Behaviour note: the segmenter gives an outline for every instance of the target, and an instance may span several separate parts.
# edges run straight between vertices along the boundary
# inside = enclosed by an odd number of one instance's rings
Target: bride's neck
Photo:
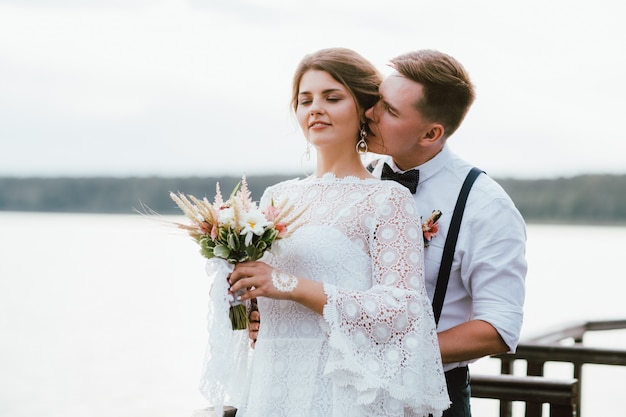
[[[355,153],[356,154],[344,157],[324,157],[318,154],[317,164],[314,176],[319,177],[327,173],[332,173],[338,178],[352,176],[363,179],[372,177],[372,176],[363,165],[359,155]]]

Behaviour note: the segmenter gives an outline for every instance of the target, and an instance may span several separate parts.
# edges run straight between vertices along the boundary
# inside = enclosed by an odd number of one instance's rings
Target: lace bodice
[[[238,416],[300,416],[415,416],[438,415],[449,405],[432,314],[423,283],[423,256],[421,227],[412,196],[399,184],[372,179],[338,178],[328,174],[320,178],[287,181],[267,189],[260,205],[285,198],[298,209],[305,208],[299,227],[288,237],[277,241],[263,260],[274,267],[300,277],[323,282],[328,301],[322,316],[295,302],[262,298],[258,300],[262,321],[251,368],[249,397],[239,406]]]

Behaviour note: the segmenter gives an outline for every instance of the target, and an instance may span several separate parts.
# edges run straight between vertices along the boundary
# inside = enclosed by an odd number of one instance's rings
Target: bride
[[[286,199],[302,212],[302,224],[286,238],[276,242],[261,261],[237,264],[229,279],[231,294],[247,289],[240,302],[256,298],[263,323],[259,332],[247,378],[237,383],[247,385],[241,398],[231,398],[238,417],[377,416],[440,416],[449,403],[431,308],[424,286],[422,229],[412,195],[396,182],[375,180],[364,167],[360,156],[367,151],[367,128],[363,112],[376,102],[381,78],[375,67],[355,52],[341,48],[323,49],[304,57],[294,75],[292,105],[308,145],[317,151],[316,171],[310,177],[286,181],[267,188],[260,203],[260,207]]]

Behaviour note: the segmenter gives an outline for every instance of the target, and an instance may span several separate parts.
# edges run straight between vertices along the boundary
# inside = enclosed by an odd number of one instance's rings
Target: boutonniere
[[[440,210],[433,210],[432,214],[430,215],[422,225],[423,237],[424,245],[425,247],[429,246],[430,241],[438,234],[439,228],[438,221],[442,214]]]

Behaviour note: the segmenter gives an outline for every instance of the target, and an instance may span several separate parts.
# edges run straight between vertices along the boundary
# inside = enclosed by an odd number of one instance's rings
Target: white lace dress
[[[278,241],[263,261],[297,276],[323,282],[328,301],[322,316],[294,302],[262,298],[258,300],[261,323],[249,377],[250,385],[248,396],[238,407],[237,417],[311,417],[438,416],[449,404],[432,313],[423,282],[423,257],[421,225],[412,197],[406,189],[394,182],[371,179],[339,178],[327,173],[322,177],[287,181],[268,188],[261,201],[261,207],[272,199],[288,198],[292,204],[307,207],[303,225],[287,238]]]

